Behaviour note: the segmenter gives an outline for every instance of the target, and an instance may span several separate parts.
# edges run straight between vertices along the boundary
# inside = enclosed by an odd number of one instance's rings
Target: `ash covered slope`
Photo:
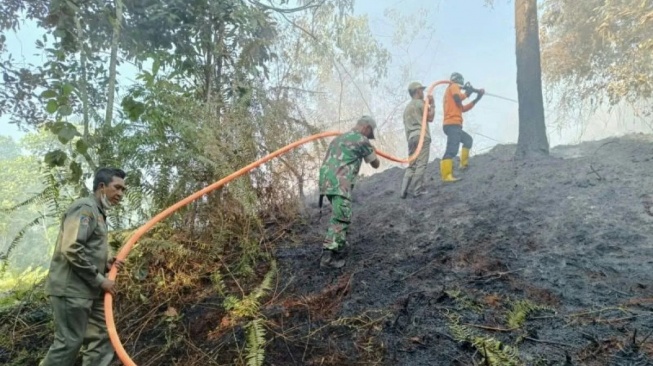
[[[475,351],[474,340],[494,338],[517,349],[517,355],[523,363],[591,365],[620,364],[651,364],[652,340],[640,345],[631,340],[636,329],[640,341],[653,327],[653,216],[646,213],[647,194],[653,193],[653,136],[635,135],[621,138],[554,148],[551,158],[525,162],[513,161],[514,146],[497,146],[491,152],[471,158],[469,171],[459,174],[460,182],[445,185],[438,180],[438,161],[428,165],[428,195],[419,199],[400,200],[398,192],[404,170],[396,168],[360,180],[355,189],[353,222],[348,239],[351,245],[349,261],[343,270],[327,271],[318,269],[319,248],[330,213],[328,202],[320,220],[316,206],[311,208],[306,224],[296,228],[302,244],[279,248],[277,252],[285,280],[294,276],[286,291],[294,298],[324,298],[311,311],[329,310],[328,314],[291,314],[294,323],[312,326],[334,324],[334,319],[372,317],[370,312],[377,312],[378,326],[366,333],[381,350],[372,357],[360,348],[362,326],[355,332],[322,331],[320,340],[306,345],[304,353],[336,364],[367,363],[373,358],[394,365],[472,364]],[[520,299],[558,312],[531,317],[514,331],[495,331],[473,327],[465,328],[471,335],[456,334],[455,324],[472,324],[506,330],[512,327],[506,324]],[[275,346],[273,359],[290,360]],[[467,336],[467,344],[452,341]],[[606,309],[613,306],[623,306],[621,311]],[[577,314],[597,310],[589,316]]]

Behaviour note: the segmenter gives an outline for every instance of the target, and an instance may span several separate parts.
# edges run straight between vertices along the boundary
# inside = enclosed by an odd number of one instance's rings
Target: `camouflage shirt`
[[[407,141],[420,135],[422,122],[424,105],[424,101],[419,99],[412,99],[406,107],[403,115],[403,119]],[[431,140],[429,125],[427,122],[425,137],[425,142],[430,142]]]
[[[368,163],[377,159],[374,149],[367,137],[356,131],[350,131],[337,137],[331,142],[322,165],[320,169],[319,180],[320,195],[338,195],[351,199],[351,193],[363,159]]]
[[[92,299],[98,299],[102,294],[100,285],[105,278],[107,261],[109,254],[106,219],[104,211],[95,198],[91,196],[74,201],[63,216],[46,283],[46,294],[53,296],[74,297]]]

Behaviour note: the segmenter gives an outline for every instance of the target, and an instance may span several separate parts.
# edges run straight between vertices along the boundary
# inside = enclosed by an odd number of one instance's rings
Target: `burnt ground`
[[[183,231],[160,226],[133,253],[119,279],[121,287],[115,306],[118,328],[127,350],[139,365],[271,365],[495,365],[601,365],[630,366],[653,365],[653,136],[637,135],[553,149],[550,158],[520,162],[513,159],[515,146],[498,146],[488,153],[472,157],[469,171],[458,174],[462,181],[445,185],[438,180],[438,160],[429,165],[429,193],[419,199],[402,200],[397,196],[404,170],[395,168],[362,179],[355,188],[353,221],[349,237],[351,248],[347,266],[338,270],[321,270],[318,265],[322,241],[331,210],[327,203],[320,218],[316,202],[309,204],[302,219],[268,221],[266,238],[253,236],[226,246],[212,239],[190,240]],[[38,286],[13,307],[0,310],[0,364],[37,365],[52,339],[50,305]],[[265,288],[263,279],[272,271],[269,253],[276,259],[278,272]],[[250,324],[258,324],[262,330],[253,332]],[[248,358],[254,354],[265,360]],[[219,226],[215,233],[225,235]]]
[[[469,171],[457,174],[463,180],[447,185],[438,180],[438,160],[428,165],[428,194],[418,199],[402,200],[397,196],[404,169],[394,168],[360,180],[355,189],[353,223],[349,232],[350,254],[347,265],[341,270],[321,270],[318,265],[321,243],[331,210],[327,202],[321,218],[315,203],[309,207],[305,222],[293,228],[299,239],[276,248],[280,269],[282,306],[268,318],[276,335],[266,349],[266,362],[275,365],[341,365],[364,364],[401,365],[653,365],[653,318],[653,217],[649,211],[653,192],[653,136],[637,135],[552,149],[551,158],[522,162],[513,160],[514,146],[498,146],[488,153],[472,157]]]

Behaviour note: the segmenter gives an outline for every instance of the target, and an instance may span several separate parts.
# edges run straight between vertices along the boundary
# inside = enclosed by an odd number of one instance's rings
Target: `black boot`
[[[320,261],[320,268],[342,268],[346,262],[344,253],[340,252],[335,252],[331,250],[324,249],[321,256]]]

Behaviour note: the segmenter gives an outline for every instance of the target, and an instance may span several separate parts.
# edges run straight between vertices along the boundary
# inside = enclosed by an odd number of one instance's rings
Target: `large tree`
[[[516,59],[517,67],[517,86],[519,106],[519,126],[518,145],[516,153],[517,158],[526,158],[538,156],[545,156],[549,154],[549,145],[547,137],[543,103],[541,62],[537,0],[515,0]],[[494,0],[485,0],[485,5],[494,5]]]
[[[546,133],[542,91],[539,32],[536,0],[515,0],[516,55],[517,67],[517,83],[519,106],[519,132],[517,152],[518,157],[526,157],[548,155],[549,151],[549,145]]]

